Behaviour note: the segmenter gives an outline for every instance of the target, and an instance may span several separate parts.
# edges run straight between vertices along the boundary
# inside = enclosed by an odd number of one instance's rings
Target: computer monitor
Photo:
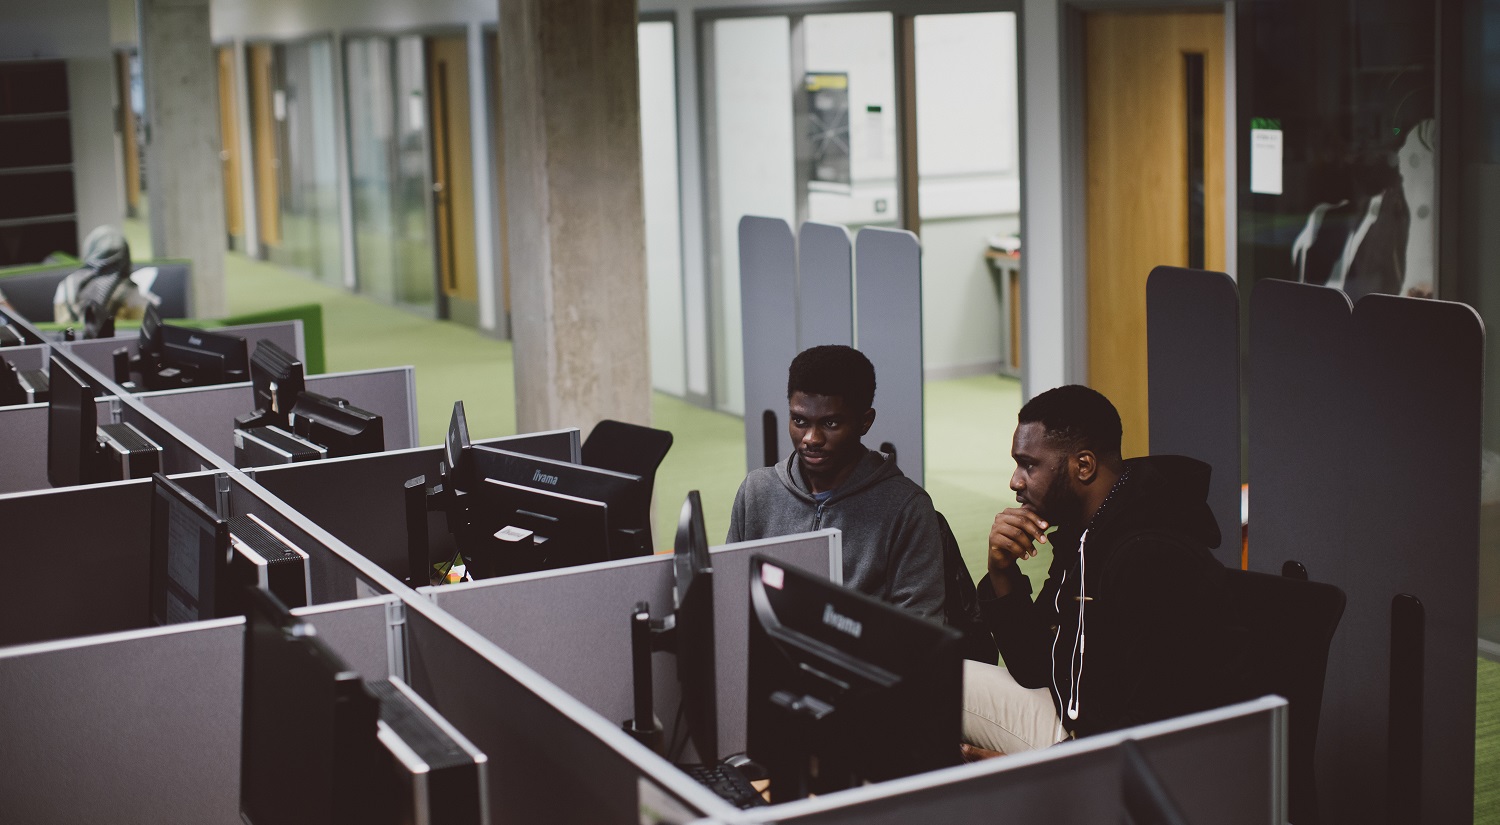
[[[149,391],[243,381],[248,377],[249,362],[247,345],[242,337],[167,324],[161,321],[153,307],[146,312],[138,337],[137,354],[143,385]]]
[[[444,444],[444,462],[449,483],[455,483],[458,478],[467,478],[469,473],[469,465],[468,453],[472,445],[467,424],[462,400],[455,402]]]
[[[220,616],[219,571],[226,563],[230,549],[230,530],[227,522],[175,482],[160,474],[153,477],[150,555],[151,559],[150,608],[153,622],[162,625],[211,619]]]
[[[605,503],[491,478],[487,478],[466,496],[467,524],[462,525],[457,535],[458,544],[476,579],[572,566],[608,560],[609,512]]]
[[[676,640],[677,671],[683,706],[683,721],[700,762],[711,763],[719,759],[717,733],[718,725],[712,566],[699,491],[689,492],[681,510],[674,542],[674,608]]]
[[[255,426],[276,426],[286,430],[289,423],[289,414],[301,393],[305,391],[305,376],[302,362],[269,340],[262,339],[257,342],[249,370],[254,400],[254,407],[258,419]]]
[[[381,767],[378,733],[379,703],[356,673],[319,638],[313,626],[295,618],[279,600],[259,589],[249,588],[245,645],[240,792],[240,817],[251,825],[285,825],[386,822],[395,820],[388,784],[376,780]]]
[[[47,470],[49,482],[55,487],[95,483],[105,480],[103,463],[100,459],[96,437],[97,419],[95,400],[99,394],[98,388],[65,360],[53,354],[49,362],[49,380],[51,396],[48,409],[48,461]]]
[[[472,469],[469,482],[457,485],[460,492],[481,486],[483,479],[492,479],[604,503],[608,507],[610,532],[607,559],[618,559],[651,554],[650,517],[651,488],[648,482],[638,476],[512,452],[489,446],[475,445],[470,449]]]
[[[346,399],[334,398],[304,390],[298,396],[289,413],[291,431],[326,449],[330,458],[379,452],[384,449],[383,420],[379,415],[351,405]]]
[[[758,554],[751,560],[748,722],[748,755],[770,771],[772,802],[781,802],[958,764],[961,726],[962,676],[959,632]]]

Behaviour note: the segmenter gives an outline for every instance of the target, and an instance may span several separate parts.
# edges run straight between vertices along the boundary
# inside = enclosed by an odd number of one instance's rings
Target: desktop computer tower
[[[274,426],[258,426],[245,429],[234,429],[235,467],[240,468],[273,466],[326,458],[328,450],[299,436]]]
[[[387,757],[386,792],[392,821],[438,825],[481,825],[488,822],[486,779],[487,757],[405,684],[395,678],[366,682],[367,689],[380,700],[378,736]]]
[[[254,514],[233,516],[228,521],[230,536],[230,548],[226,591],[221,591],[221,597],[230,608],[219,611],[219,615],[232,615],[243,612],[243,586],[254,586],[273,594],[290,609],[310,605],[310,574],[307,553],[296,547]]]
[[[160,472],[162,448],[128,424],[115,423],[97,426],[97,438],[105,471],[105,478],[111,480],[124,480],[150,477],[152,473]]]

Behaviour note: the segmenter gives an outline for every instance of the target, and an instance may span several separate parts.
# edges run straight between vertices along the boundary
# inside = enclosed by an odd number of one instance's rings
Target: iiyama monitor
[[[799,569],[756,554],[751,560],[748,720],[748,755],[770,771],[772,802],[782,802],[953,765],[959,762],[962,674],[958,632]]]

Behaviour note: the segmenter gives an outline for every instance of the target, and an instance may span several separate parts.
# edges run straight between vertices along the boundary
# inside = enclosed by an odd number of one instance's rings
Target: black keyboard
[[[767,805],[766,801],[741,770],[730,765],[720,763],[709,765],[697,764],[680,766],[682,770],[701,784],[712,790],[722,798],[741,809]]]

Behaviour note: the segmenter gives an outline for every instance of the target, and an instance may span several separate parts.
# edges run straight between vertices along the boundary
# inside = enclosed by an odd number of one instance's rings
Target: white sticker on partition
[[[638,778],[638,808],[640,825],[681,825],[701,818],[665,791],[643,776]]]
[[[767,586],[779,590],[784,588],[784,571],[779,567],[769,564],[763,564],[761,570],[761,576],[763,583]]]

